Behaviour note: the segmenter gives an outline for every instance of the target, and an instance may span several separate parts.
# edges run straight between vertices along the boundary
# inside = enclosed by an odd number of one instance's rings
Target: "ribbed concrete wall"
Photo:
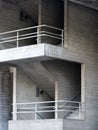
[[[98,12],[81,6],[70,3],[69,8],[68,30],[68,39],[69,37],[68,44],[68,49],[69,49],[76,52],[75,53],[76,55],[73,54],[75,58],[73,60],[76,58],[80,59],[80,61],[85,61],[82,63],[85,63],[86,67],[85,84],[86,82],[86,94],[85,99],[86,105],[85,120],[81,121],[76,121],[72,120],[70,121],[64,120],[64,130],[72,130],[76,129],[81,130],[85,129],[86,130],[97,130],[98,128],[97,117],[98,119],[98,114],[97,110],[98,106],[98,96],[97,98],[98,92],[98,51],[98,43],[97,45],[98,37],[97,38],[98,22],[97,24],[98,19],[97,16]]]
[[[44,1],[46,0],[42,0],[41,3],[41,19],[39,19],[39,23],[49,25],[60,28],[63,28],[64,26],[64,10],[63,1],[57,0],[55,1],[51,0],[47,1],[49,0]],[[42,41],[43,43],[56,44],[60,44],[61,42],[60,40],[48,37],[42,37]],[[50,32],[48,31],[59,34],[62,32],[53,29],[45,28],[44,27],[44,31],[47,31]]]
[[[0,130],[7,130],[8,124],[8,120],[11,119],[11,86],[12,88],[10,81],[10,76],[11,78],[10,74],[9,69],[7,66],[3,65],[4,66],[0,66]]]
[[[18,5],[17,7],[17,4],[14,4],[7,2],[2,1],[0,5],[0,33],[3,32],[9,31],[22,28],[27,27],[33,26],[34,24],[30,18],[28,16],[28,20],[22,19],[24,20],[19,20],[21,19],[20,17],[20,13],[21,9]],[[0,50],[5,48],[16,47],[16,42],[9,42],[11,43],[6,43],[0,44]],[[18,42],[21,43],[18,45],[22,46],[24,43],[24,45],[27,44],[32,44],[30,43],[34,44],[35,42],[34,40],[33,43],[31,39],[30,42],[27,43],[27,40],[23,41]],[[1,39],[3,37],[4,39],[5,35],[1,35],[0,35]],[[6,35],[7,36],[5,37],[12,36],[11,33],[10,35]],[[12,35],[14,36],[17,34],[15,33]]]
[[[81,91],[81,66],[78,64],[73,63],[61,60],[48,60],[50,61],[46,61],[42,62],[43,66],[55,77],[58,82],[59,86],[58,91],[58,99],[61,100],[69,100],[74,96],[80,91]]]
[[[31,69],[30,66],[28,66],[31,71],[32,72],[32,76],[31,74],[30,76],[30,71],[27,70],[27,72],[25,71],[23,71],[18,68],[17,69],[17,89],[16,93],[17,97],[17,102],[20,103],[36,102],[48,101],[52,100],[44,93],[41,95],[40,93],[38,98],[36,93],[37,93],[36,87],[39,87],[39,89],[44,89],[42,88],[47,86],[40,86],[43,84],[40,84],[42,82],[43,80],[46,84],[46,81],[43,79],[41,82],[41,79],[39,84],[38,85],[37,82],[33,82],[36,81],[41,77],[40,72],[37,72],[40,74],[38,75],[35,70],[37,68],[32,65],[34,64],[30,65],[33,67]],[[18,120],[30,120],[35,119],[35,114],[18,114]],[[42,116],[42,118],[48,119],[49,118],[53,118],[54,114],[52,113],[39,113],[40,116]],[[44,72],[41,72],[43,77],[43,75],[46,76],[48,75],[44,75]],[[45,105],[50,105],[48,104],[43,104],[40,106]],[[38,116],[36,117],[39,119],[41,118]],[[25,70],[26,68],[27,66],[25,66]],[[37,78],[37,80],[33,80],[35,79]],[[34,73],[35,76],[33,76]],[[34,107],[34,106],[35,105],[31,106]],[[52,105],[54,104],[49,104]],[[50,87],[52,87],[51,85]],[[37,67],[37,64],[36,65]],[[52,89],[53,91],[53,88]]]
[[[58,28],[63,28],[63,17],[64,19],[63,15],[63,10],[64,12],[63,8],[64,10],[63,6],[63,2],[58,0],[57,1],[49,0],[50,1],[46,0],[47,1],[43,0],[40,2],[42,2],[41,5],[42,3],[41,7],[42,5],[41,12],[41,24],[47,24],[53,26],[60,27]]]
[[[86,66],[85,82],[86,86],[85,90],[86,92],[85,100],[86,106],[85,116],[85,120],[81,121],[69,121],[65,120],[64,125],[64,130],[77,130],[75,129],[81,130],[85,129],[86,130],[97,130],[98,128],[98,122],[97,124],[98,116],[98,111],[97,113],[98,103],[98,81],[98,43],[97,45],[98,39],[97,35],[98,29],[98,16],[97,18],[98,12],[89,8],[84,7],[74,4],[70,2],[69,5],[69,9],[68,30],[68,38],[69,36],[68,44],[68,48],[76,53],[75,58],[78,57],[82,62],[83,60]]]
[[[58,100],[68,100],[80,101],[80,100],[80,98],[77,98],[80,97],[81,97],[82,96],[78,94],[81,92],[81,65],[65,61],[61,60],[54,60],[50,61],[51,60],[47,61],[42,62],[42,63],[47,70],[55,77],[58,82]],[[67,114],[68,116],[68,112],[59,112],[59,118],[64,118]],[[76,98],[75,97],[77,95],[79,96]],[[61,104],[64,105],[64,103]],[[69,104],[72,105],[74,104]],[[56,89],[55,91],[57,91]],[[78,99],[79,99],[79,100],[76,100]]]

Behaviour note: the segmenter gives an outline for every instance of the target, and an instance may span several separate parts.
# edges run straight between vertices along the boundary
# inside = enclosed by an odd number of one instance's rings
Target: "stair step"
[[[78,116],[68,116],[67,119],[80,119],[80,117]]]
[[[67,119],[81,119],[82,115],[82,113],[79,113],[79,109],[76,109],[76,110],[69,114],[66,118]]]

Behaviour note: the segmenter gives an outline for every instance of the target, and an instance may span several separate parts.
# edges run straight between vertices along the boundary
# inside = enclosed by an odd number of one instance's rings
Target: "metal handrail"
[[[78,93],[69,99],[67,100],[70,101],[74,101],[79,95],[80,97],[81,92],[78,92]],[[62,107],[59,108],[62,108],[66,105],[72,102],[67,102],[69,103],[65,103]]]
[[[28,105],[32,104],[30,105],[34,104],[38,104],[51,103],[57,103],[55,102],[59,103],[64,102],[77,103],[81,103],[77,101],[64,100],[58,100],[56,101],[49,101],[37,102],[33,102],[21,103],[16,103],[16,105]],[[12,105],[13,105],[13,104],[12,103]]]
[[[57,30],[62,31],[64,29],[62,29],[48,25],[44,24],[45,25],[41,25],[29,27],[20,29],[12,30],[14,31],[9,31],[1,33],[0,34],[1,35],[5,34],[12,33],[20,31],[26,31],[24,30],[34,29],[42,27],[46,27]]]
[[[59,112],[72,112],[74,108],[75,109],[79,109],[79,112],[84,112],[82,109],[82,105],[79,104],[83,104],[82,103],[74,101],[63,100],[59,100],[57,101],[51,101],[37,102],[22,103],[17,103],[12,105],[15,107],[16,107],[16,111],[12,112],[15,117],[17,117],[17,114],[24,114],[22,113],[27,114],[34,113],[35,115],[35,119],[37,119],[37,118],[36,114],[39,113],[54,113],[56,116],[55,118],[57,118],[58,113],[59,115]],[[59,107],[61,107],[59,103],[71,103],[74,105],[67,105],[62,108],[64,109],[59,109]],[[58,103],[58,105],[56,105],[54,104]],[[78,104],[78,106],[77,106],[74,104]]]
[[[0,33],[0,38],[1,36],[0,40],[0,44],[7,43],[16,42],[17,47],[19,47],[19,41],[22,40],[34,38],[37,38],[37,44],[41,43],[40,42],[41,37],[47,37],[53,39],[57,39],[61,41],[61,45],[63,46],[64,38],[64,30],[59,28],[48,25],[38,25],[40,26],[26,27],[28,28],[19,29],[11,31],[7,31],[7,32]],[[28,34],[28,31],[32,31],[30,32]]]

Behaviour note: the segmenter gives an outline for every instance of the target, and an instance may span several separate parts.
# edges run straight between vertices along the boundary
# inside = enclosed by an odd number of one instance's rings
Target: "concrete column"
[[[16,111],[17,113],[16,100],[16,68],[15,67],[11,67],[10,70],[11,73],[13,73],[13,120],[17,120],[17,114]]]
[[[86,77],[85,74],[86,76],[85,69],[85,64],[82,64],[81,67],[81,100],[82,104],[81,105],[83,111],[85,108],[85,90],[86,88],[85,83],[86,79],[84,78]]]
[[[55,81],[55,119],[58,119],[58,111],[57,113],[58,107],[58,81]]]
[[[39,0],[38,11],[38,25],[40,26],[42,23],[42,0]],[[37,36],[37,44],[40,44],[41,42],[41,37],[39,36]],[[40,35],[41,29],[42,28],[37,28],[37,34]]]
[[[64,3],[64,47],[68,47],[68,0],[65,0]]]

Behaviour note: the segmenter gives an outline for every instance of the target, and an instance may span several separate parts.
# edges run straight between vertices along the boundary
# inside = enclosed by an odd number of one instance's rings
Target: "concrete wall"
[[[46,69],[55,77],[58,82],[58,90],[54,90],[57,91],[58,91],[58,96],[57,94],[58,100],[68,100],[79,101],[81,100],[80,97],[82,96],[78,94],[81,92],[81,65],[70,62],[65,61],[61,60],[54,60],[50,61],[51,60],[42,62]],[[68,112],[59,112],[59,118],[64,118],[67,114],[68,116]],[[60,105],[64,106],[65,103],[60,103],[57,105],[61,106]],[[69,104],[69,106],[73,105],[77,105],[75,104]],[[78,95],[78,97],[74,97],[77,95]],[[69,109],[68,107],[67,109]]]
[[[18,5],[17,7],[17,4],[13,4],[8,2],[1,1],[0,12],[0,33],[2,32],[9,31],[22,28],[27,27],[35,25],[34,24],[30,18],[28,16],[28,20],[19,20],[21,19],[20,17],[20,13],[21,9]],[[0,44],[0,49],[14,47],[16,46],[16,42],[12,42],[10,43],[6,43]],[[25,46],[25,44],[31,44],[31,43],[34,44],[35,42],[34,40],[33,43],[31,39],[30,42],[30,43],[29,42],[27,43],[27,40],[20,42],[20,46],[24,44]],[[5,37],[5,35],[0,35],[0,39],[1,38]],[[16,34],[17,33],[13,33],[14,37]],[[6,37],[9,36],[13,36],[11,35],[6,35]]]
[[[39,98],[38,96],[37,98],[36,91],[37,84],[36,84],[32,81],[35,81],[27,76],[26,75],[24,72],[19,69],[18,68],[17,75],[17,102],[20,103],[36,102],[46,101],[49,100],[50,102],[50,98],[46,95],[45,94],[39,95]],[[19,120],[23,119],[24,120],[33,119],[35,118],[35,114],[18,114],[18,118]],[[42,118],[53,118],[53,113],[40,113],[38,114],[42,116]],[[43,104],[39,106],[46,105],[50,105],[48,104]],[[39,88],[40,90],[40,86],[38,86]],[[38,115],[38,119],[40,118]],[[34,107],[34,105],[31,106]]]
[[[9,124],[9,130],[18,130],[16,129],[21,130],[27,130],[31,129],[32,130],[32,129],[37,130],[47,130],[45,129],[49,130],[53,129],[54,130],[63,130],[63,120],[62,119],[60,120],[44,120],[30,121],[15,121],[17,122],[10,121]]]
[[[97,20],[98,22],[98,16],[97,18],[98,12],[89,8],[84,7],[70,2],[69,4],[69,8],[68,31],[68,49],[75,51],[76,55],[72,54],[76,57],[74,58],[80,58],[81,61],[85,61],[84,62],[86,66],[85,83],[86,87],[84,91],[85,91],[86,96],[84,97],[85,99],[86,107],[85,116],[85,120],[80,122],[78,120],[77,122],[73,121],[66,121],[65,119],[64,128],[66,130],[71,130],[75,129],[81,130],[85,129],[86,130],[96,130],[98,129],[98,125],[97,120],[98,114],[97,110],[98,106],[98,99],[97,95],[98,91],[98,52],[98,45],[97,43],[98,39],[97,35],[98,25]]]
[[[40,24],[44,24],[49,25],[60,28],[63,28],[64,26],[64,9],[63,2],[58,0],[55,1],[51,0],[41,0],[41,4],[40,5],[41,9],[39,11],[39,19],[38,23]],[[61,41],[56,39],[45,36],[46,37],[42,37],[41,39],[43,43],[56,44],[60,44],[61,42]],[[50,32],[49,31],[54,33],[61,34],[61,32],[53,29],[50,29],[45,27],[40,30],[42,30],[46,31]]]
[[[68,100],[72,98],[74,96],[80,91],[81,91],[81,65],[65,61],[61,60],[48,60],[50,61],[46,61],[42,62],[42,63],[47,70],[55,77],[58,82],[59,86],[58,91],[58,99],[61,100]]]
[[[97,50],[98,52],[98,47],[97,40],[98,42],[97,36],[97,32],[98,26],[97,21],[97,14],[98,12],[85,7],[80,6],[75,4],[69,3],[69,16],[68,23],[68,39],[69,37],[68,44],[68,49],[74,51],[76,55],[73,54],[75,58],[77,58],[84,62],[86,66],[86,73],[85,77],[86,89],[85,88],[86,94],[85,99],[86,105],[85,120],[81,121],[77,121],[71,120],[73,121],[68,121],[64,120],[64,129],[71,130],[75,129],[81,130],[85,129],[86,130],[97,130],[98,128],[97,117],[98,119],[98,114],[97,110],[98,106],[98,96],[97,98],[98,92],[98,55]],[[57,126],[57,123],[56,124]]]
[[[47,24],[53,26],[60,27],[58,28],[63,28],[63,22],[64,24],[63,19],[63,10],[64,12],[63,7],[63,2],[62,2],[58,0],[55,1],[51,0],[47,1],[49,0],[42,0],[41,3],[41,24]]]
[[[8,120],[11,119],[11,87],[12,87],[10,83],[10,75],[8,66],[3,64],[4,65],[0,65],[0,130],[7,130],[8,126]]]

